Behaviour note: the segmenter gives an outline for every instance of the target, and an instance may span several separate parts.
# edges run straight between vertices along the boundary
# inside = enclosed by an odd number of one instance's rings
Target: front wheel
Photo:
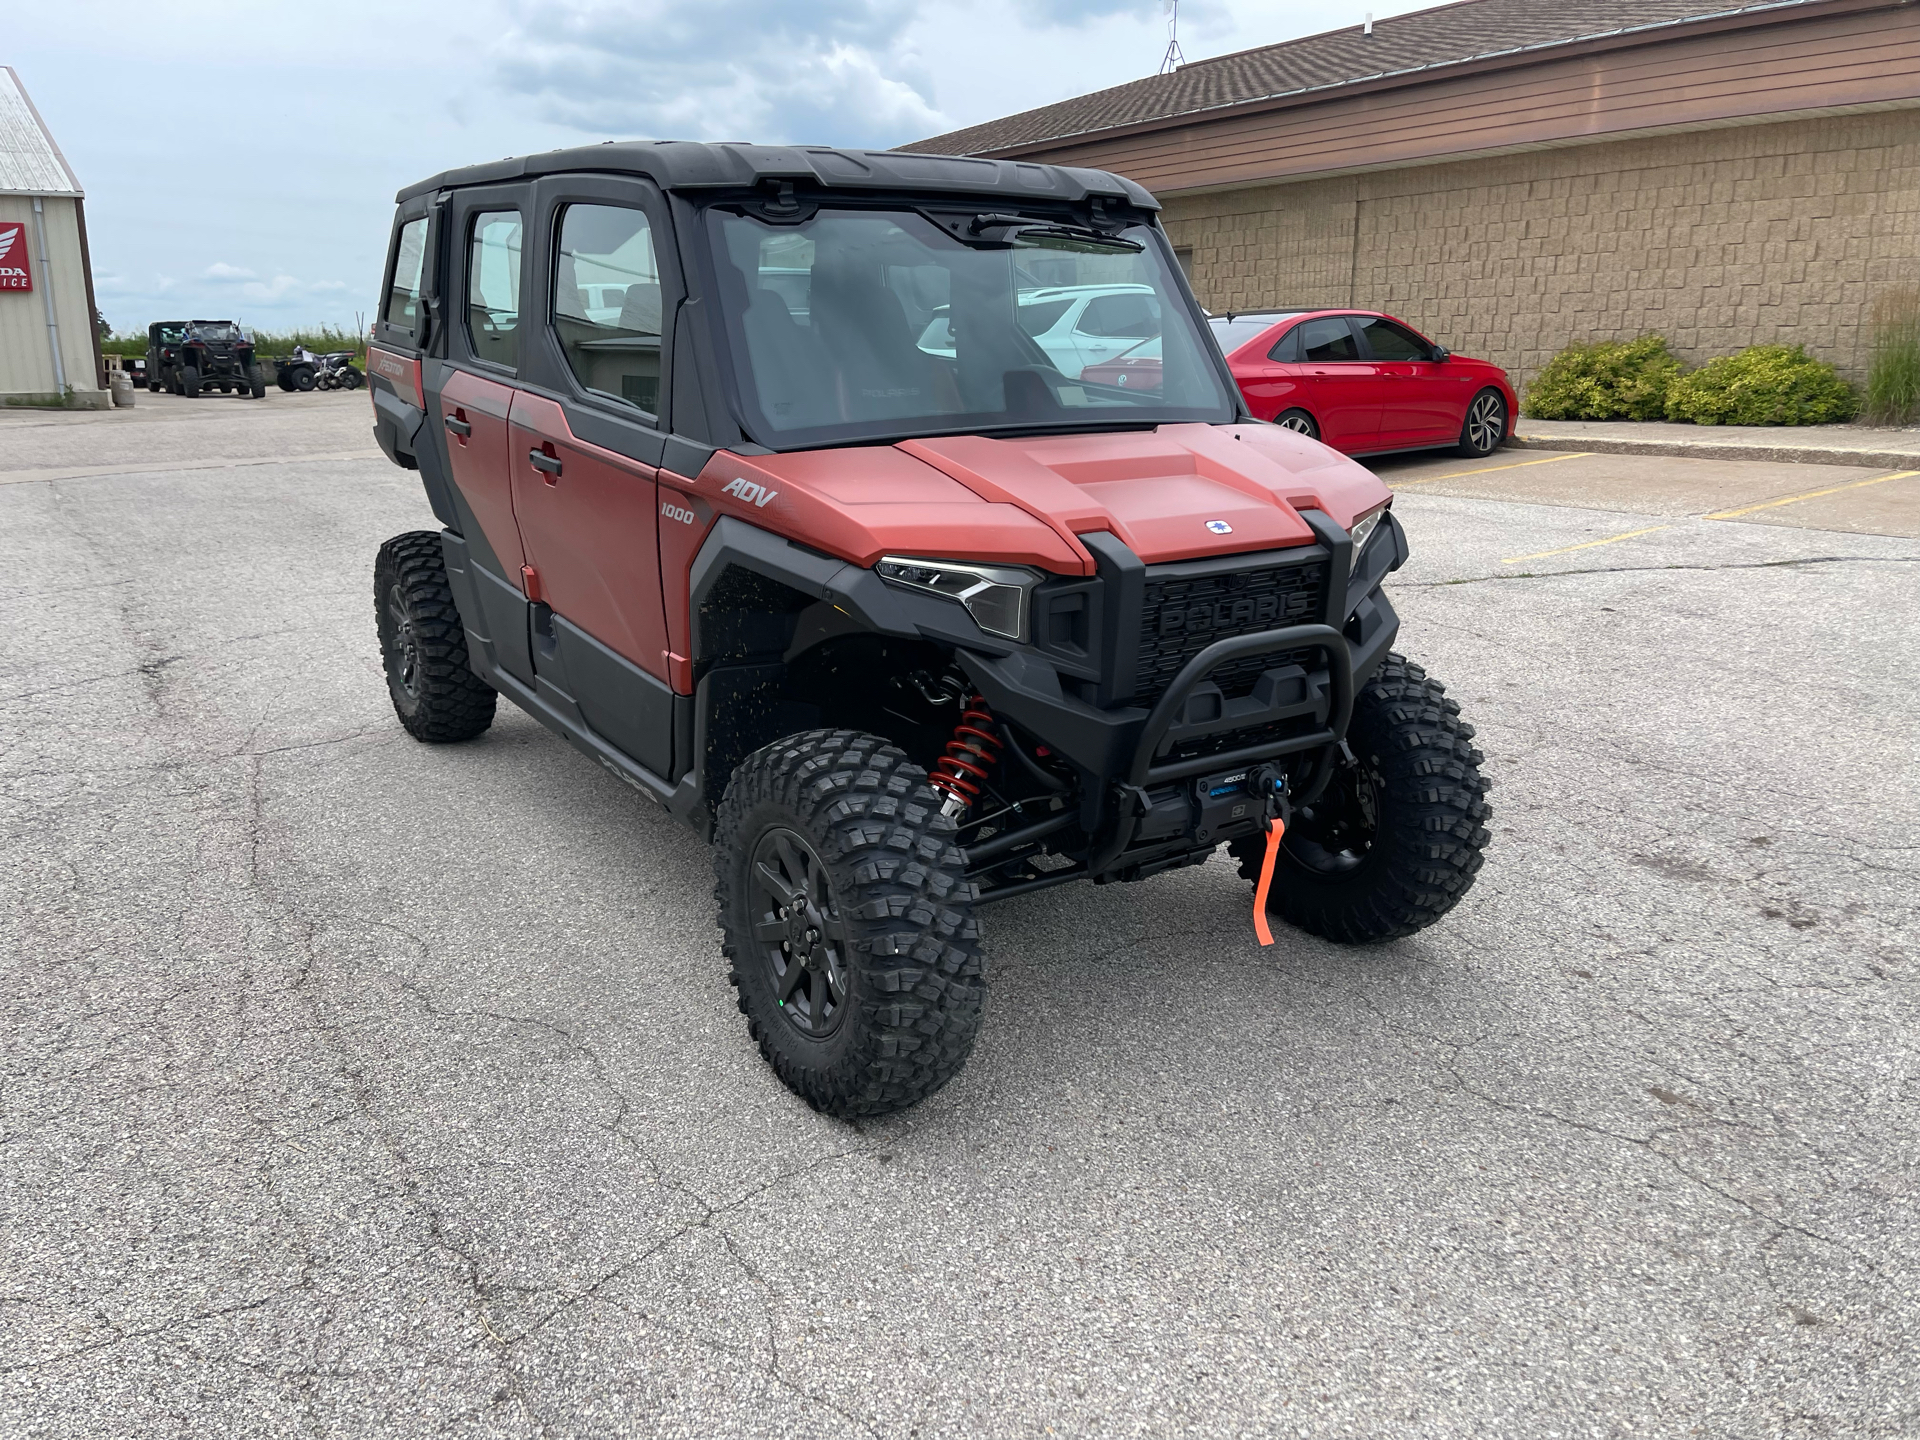
[[[260,399],[265,397],[266,390],[264,372],[261,366],[257,364],[250,365],[247,372],[248,378],[247,392],[252,398]]]
[[[1466,458],[1483,458],[1493,452],[1507,436],[1507,406],[1504,398],[1497,390],[1489,388],[1478,393],[1468,407],[1456,452]]]
[[[186,398],[192,399],[198,397],[200,389],[200,375],[197,367],[187,366],[180,370],[179,375],[180,393]]]
[[[312,391],[315,387],[315,373],[311,366],[301,365],[294,368],[290,374],[290,381],[293,389],[303,392]]]
[[[1284,837],[1269,893],[1268,909],[1277,919],[1340,944],[1371,944],[1402,938],[1435,923],[1465,895],[1482,864],[1491,808],[1483,797],[1489,786],[1478,770],[1484,756],[1471,744],[1475,730],[1459,718],[1460,708],[1420,666],[1392,653],[1357,695],[1347,740],[1352,759],[1339,765],[1324,793],[1297,811]],[[1230,843],[1244,877],[1257,881],[1265,841],[1259,837]]]
[[[962,853],[925,773],[887,740],[851,730],[814,730],[787,737],[752,754],[735,770],[716,818],[713,847],[720,928],[739,1004],[763,1056],[785,1084],[816,1110],[843,1117],[884,1114],[912,1105],[942,1087],[962,1068],[974,1044],[985,1008],[984,972]]]
[[[392,703],[403,726],[418,740],[431,744],[470,740],[488,729],[495,715],[496,692],[471,670],[464,629],[446,576],[441,539],[431,532],[408,532],[386,542],[377,554],[374,581],[377,632]]]
[[[1305,409],[1291,408],[1276,417],[1275,424],[1282,428],[1290,430],[1316,440],[1321,437],[1316,421]]]

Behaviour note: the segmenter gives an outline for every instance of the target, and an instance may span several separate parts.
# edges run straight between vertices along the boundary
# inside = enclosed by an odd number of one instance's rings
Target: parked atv
[[[251,336],[229,320],[156,321],[149,328],[149,347],[146,369],[150,391],[164,391],[194,399],[203,391],[264,398],[265,382]]]
[[[1224,843],[1250,885],[1256,933],[1270,944],[1270,916],[1339,944],[1390,942],[1436,922],[1469,890],[1489,839],[1481,752],[1441,683],[1391,649],[1400,623],[1381,585],[1409,554],[1385,484],[1318,440],[1251,419],[1141,187],[1096,171],[913,155],[670,143],[601,145],[442,174],[400,193],[370,371],[377,441],[396,463],[418,471],[441,529],[395,536],[375,558],[375,618],[391,696],[403,727],[435,744],[480,736],[504,695],[712,843],[723,950],[752,1036],[781,1079],[816,1108],[845,1116],[911,1105],[955,1076],[974,1044],[986,1002],[979,907],[1075,881],[1130,882],[1205,862]],[[1150,385],[1105,347],[1043,341],[1075,305],[1091,333],[1157,337]]]
[[[354,356],[353,351],[330,352],[321,356],[319,369],[316,375],[317,389],[357,390],[365,384],[364,376],[352,363]]]

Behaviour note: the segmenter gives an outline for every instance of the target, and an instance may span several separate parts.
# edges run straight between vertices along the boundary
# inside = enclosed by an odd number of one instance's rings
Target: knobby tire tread
[[[943,1087],[961,1070],[973,1047],[983,1018],[986,990],[978,927],[971,910],[978,891],[964,876],[965,860],[926,773],[893,744],[873,735],[838,728],[796,733],[752,754],[736,769],[717,813],[713,850],[722,945],[741,1009],[764,1059],[792,1090],[817,1110],[844,1117],[886,1114],[914,1104]],[[775,810],[813,838],[847,922],[851,1013],[846,1045],[830,1064],[816,1066],[788,1020],[778,1012],[758,969],[767,963],[751,941],[752,891],[747,875],[753,842]]]
[[[1472,743],[1475,733],[1441,683],[1401,655],[1392,652],[1358,693],[1348,738],[1355,754],[1376,763],[1386,788],[1385,819],[1364,869],[1349,878],[1319,876],[1283,853],[1269,895],[1269,912],[1293,926],[1338,943],[1364,945],[1405,938],[1435,923],[1460,902],[1482,866],[1492,808],[1484,798],[1491,784],[1479,772],[1485,756]],[[1257,837],[1229,844],[1242,876],[1257,883],[1265,840]]]
[[[398,718],[410,734],[424,743],[455,743],[475,738],[489,728],[495,716],[497,692],[471,670],[464,627],[447,580],[441,538],[433,532],[407,532],[383,544],[375,566],[375,611],[385,670]],[[388,590],[397,579],[413,619],[425,683],[417,706],[395,683],[390,657],[392,643],[387,612]]]

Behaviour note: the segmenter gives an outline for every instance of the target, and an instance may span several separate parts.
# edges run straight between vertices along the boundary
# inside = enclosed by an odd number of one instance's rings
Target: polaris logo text
[[[663,502],[660,514],[665,517],[689,525],[694,524],[697,518],[694,512],[670,502]]]
[[[0,290],[28,291],[32,289],[31,275],[27,265],[27,255],[23,224],[16,223],[11,225],[0,225]]]
[[[1190,634],[1213,631],[1240,632],[1269,628],[1285,617],[1283,597],[1270,593],[1254,597],[1240,597],[1190,605],[1178,604],[1163,606],[1155,617],[1154,628],[1161,637],[1182,632]]]
[[[731,494],[758,507],[763,507],[777,496],[778,492],[742,478],[737,478],[722,487],[722,493]]]

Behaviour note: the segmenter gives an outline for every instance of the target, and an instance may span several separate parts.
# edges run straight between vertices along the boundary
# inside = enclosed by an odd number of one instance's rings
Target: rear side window
[[[1366,338],[1373,359],[1388,361],[1425,361],[1430,359],[1432,352],[1427,344],[1405,328],[1383,318],[1370,318],[1360,322],[1360,327]]]
[[[1050,331],[1074,302],[1070,299],[1024,302],[1016,304],[1017,322],[1023,332],[1036,338]]]
[[[1135,339],[1145,339],[1160,334],[1160,327],[1157,302],[1150,293],[1123,293],[1099,296],[1089,301],[1076,327],[1080,333],[1097,337]]]
[[[661,369],[662,290],[651,228],[646,214],[638,209],[577,203],[561,211],[552,303],[552,324],[576,381],[591,394],[658,414]]]
[[[466,283],[469,340],[475,357],[511,368],[517,367],[522,223],[517,211],[491,211],[474,215],[469,239]]]
[[[1329,317],[1303,322],[1297,329],[1302,359],[1306,362],[1354,361],[1360,358],[1352,331],[1344,318]]]
[[[390,281],[383,314],[386,323],[416,333],[425,254],[427,219],[424,217],[406,222],[398,232]]]
[[[1215,317],[1208,322],[1223,354],[1229,354],[1260,336],[1272,327],[1275,322],[1270,318],[1234,319]]]
[[[1301,337],[1304,326],[1296,326],[1285,334],[1269,353],[1269,360],[1278,363],[1298,363],[1301,359]]]

